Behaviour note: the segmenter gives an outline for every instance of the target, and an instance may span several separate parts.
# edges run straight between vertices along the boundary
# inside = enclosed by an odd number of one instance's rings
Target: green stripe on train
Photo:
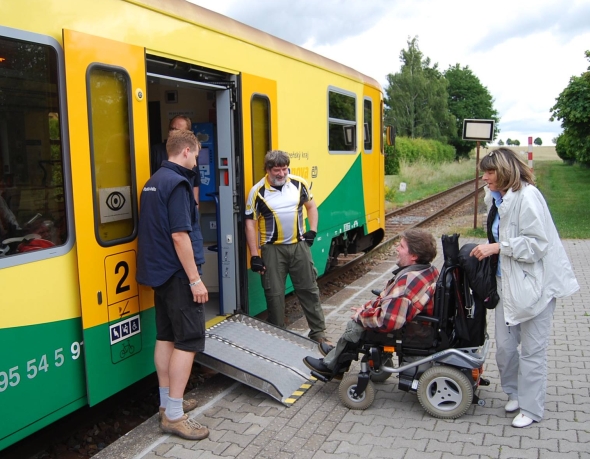
[[[86,361],[91,363],[87,368],[88,391],[89,405],[92,406],[114,394],[155,371],[154,363],[155,329],[155,308],[151,308],[140,313],[141,332],[115,344],[110,345],[110,326],[115,323],[104,324],[84,330],[84,338],[86,343],[91,343],[91,346],[85,346]]]
[[[0,347],[3,351],[3,360],[0,364],[0,405],[3,413],[7,416],[0,425],[0,450],[86,404],[86,394],[84,370],[84,360],[80,345],[82,339],[81,320],[78,318],[51,323],[4,329],[0,329]]]

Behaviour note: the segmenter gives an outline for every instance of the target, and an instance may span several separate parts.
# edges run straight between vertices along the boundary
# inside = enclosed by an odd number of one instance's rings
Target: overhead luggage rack
[[[315,379],[310,376],[309,369],[303,364],[303,358],[307,356],[321,358],[317,343],[310,339],[243,314],[234,314],[206,330],[205,351],[196,355],[195,361],[234,379],[268,394],[275,399],[288,406],[294,403],[311,385]]]

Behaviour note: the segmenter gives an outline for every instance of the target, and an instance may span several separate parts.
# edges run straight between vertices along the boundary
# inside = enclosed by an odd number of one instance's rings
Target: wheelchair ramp
[[[234,379],[268,394],[287,406],[293,404],[311,385],[315,379],[310,376],[310,371],[302,361],[304,357],[310,355],[318,358],[322,357],[316,342],[297,334],[243,314],[234,314],[206,330],[205,352],[197,354],[195,361]]]

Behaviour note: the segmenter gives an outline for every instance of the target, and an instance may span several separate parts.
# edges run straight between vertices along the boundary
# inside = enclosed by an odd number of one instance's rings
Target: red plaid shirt
[[[436,267],[430,266],[429,268],[419,271],[408,271],[389,284],[379,297],[364,304],[362,311],[357,312],[353,319],[367,329],[386,333],[401,328],[405,323],[410,321],[418,314],[424,311],[428,315],[432,315],[434,311],[434,293],[439,273]]]

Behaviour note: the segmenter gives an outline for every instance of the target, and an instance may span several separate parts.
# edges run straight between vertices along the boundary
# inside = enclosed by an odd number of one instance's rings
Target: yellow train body
[[[317,241],[312,250],[320,275],[340,253],[371,250],[384,234],[384,206],[382,125],[383,95],[378,82],[352,69],[233,20],[181,0],[1,0],[0,29],[0,196],[18,223],[19,232],[10,235],[0,223],[0,406],[21,416],[0,426],[0,450],[83,405],[93,405],[154,371],[153,291],[135,282],[135,265],[138,197],[150,174],[150,145],[165,139],[169,119],[179,113],[190,117],[210,148],[210,162],[201,164],[201,218],[207,245],[218,250],[207,252],[204,277],[216,301],[213,316],[238,309],[254,315],[266,309],[259,280],[250,273],[242,221],[244,201],[251,186],[264,175],[262,158],[267,149],[284,149],[291,157],[291,172],[308,180],[321,215]]]

